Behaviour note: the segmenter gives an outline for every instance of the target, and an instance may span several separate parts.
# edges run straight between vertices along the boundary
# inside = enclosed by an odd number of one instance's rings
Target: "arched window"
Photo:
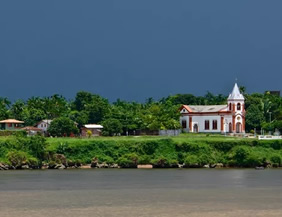
[[[241,110],[241,104],[239,102],[237,105],[237,110]]]
[[[232,109],[232,105],[233,104],[229,103],[229,108],[230,112]]]
[[[232,130],[232,125],[233,124],[229,123],[229,131],[231,134]]]

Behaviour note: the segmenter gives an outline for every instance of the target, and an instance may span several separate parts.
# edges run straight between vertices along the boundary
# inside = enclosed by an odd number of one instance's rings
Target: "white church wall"
[[[217,115],[209,115],[205,116],[191,116],[192,118],[192,133],[194,124],[198,124],[198,132],[215,133],[221,133],[221,116]],[[232,123],[232,115],[225,115],[224,118],[224,128],[223,126],[224,132],[229,132],[229,123],[233,124]],[[180,123],[182,126],[182,121],[185,120],[186,122],[186,128],[182,129],[186,132],[191,132],[191,129],[189,129],[189,116],[181,116],[180,119]],[[209,120],[210,124],[210,128],[209,130],[205,130],[205,120]],[[217,130],[213,130],[212,127],[213,120],[217,120]]]
[[[192,129],[195,124],[198,124],[199,132],[208,133],[220,133],[221,131],[221,116],[215,116],[212,115],[208,116],[193,116],[192,119]],[[217,128],[216,130],[212,129],[213,125],[213,120],[216,120],[217,122]],[[205,121],[208,120],[209,120],[209,130],[205,130]]]
[[[232,115],[227,115],[225,116],[224,117],[224,132],[229,132],[229,124],[231,123],[232,126]]]

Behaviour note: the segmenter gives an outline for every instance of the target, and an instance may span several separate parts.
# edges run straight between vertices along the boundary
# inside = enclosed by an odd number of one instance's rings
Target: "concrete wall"
[[[176,129],[178,130],[159,130],[159,135],[164,136],[176,136],[180,134],[181,133],[181,129]]]

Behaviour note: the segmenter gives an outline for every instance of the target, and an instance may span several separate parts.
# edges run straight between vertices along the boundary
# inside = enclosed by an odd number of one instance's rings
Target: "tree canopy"
[[[218,105],[227,103],[227,96],[221,95],[215,95],[209,92],[203,96],[197,96],[190,94],[179,94],[173,95],[157,100],[149,97],[144,103],[136,102],[130,102],[119,99],[112,103],[101,96],[84,91],[81,91],[76,94],[74,100],[67,101],[63,96],[56,94],[49,97],[32,97],[26,100],[18,100],[12,103],[6,98],[0,97],[0,119],[14,118],[24,121],[26,126],[34,125],[43,119],[58,119],[62,121],[70,120],[77,123],[78,129],[85,124],[107,124],[111,122],[118,126],[116,130],[108,130],[109,134],[114,134],[119,133],[124,134],[140,130],[181,129],[179,122],[179,109],[182,104],[195,105]],[[265,130],[274,132],[276,128],[282,132],[281,124],[282,120],[282,102],[281,97],[272,95],[268,92],[262,94],[258,93],[248,94],[245,87],[239,87],[245,96],[246,120],[246,128],[247,132],[255,129],[260,130],[262,126]],[[121,131],[118,127],[121,126]]]

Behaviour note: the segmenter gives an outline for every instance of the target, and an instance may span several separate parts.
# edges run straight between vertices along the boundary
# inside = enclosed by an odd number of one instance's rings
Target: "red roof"
[[[0,121],[0,123],[8,123],[21,124],[25,122],[13,119],[6,119],[8,120],[4,120]]]
[[[22,130],[31,131],[43,131],[40,129],[32,126],[28,126],[23,128],[22,129]]]

